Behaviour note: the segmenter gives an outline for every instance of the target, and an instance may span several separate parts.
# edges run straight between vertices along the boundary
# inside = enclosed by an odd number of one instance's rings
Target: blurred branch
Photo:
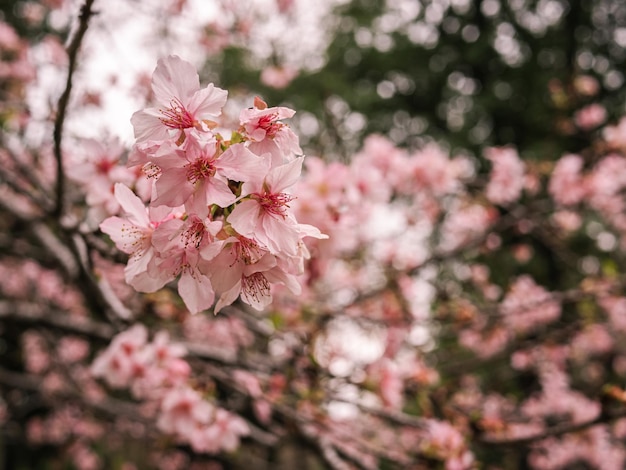
[[[153,423],[141,414],[136,404],[108,397],[96,400],[88,399],[85,394],[68,392],[56,394],[52,397],[47,397],[42,394],[42,379],[35,375],[11,371],[0,367],[0,384],[9,387],[39,393],[45,401],[54,398],[62,398],[80,402],[93,410],[98,411],[113,417],[122,416],[130,417],[131,419],[149,424]]]
[[[10,301],[4,300],[0,302],[0,320],[11,320],[20,323],[36,326],[45,326],[71,333],[109,341],[115,332],[109,324],[95,321],[87,318],[71,315],[40,303],[21,301]]]
[[[563,423],[549,427],[543,432],[534,435],[516,438],[497,438],[485,436],[479,439],[483,444],[508,446],[527,445],[551,437],[562,436],[562,435],[585,430],[595,425],[606,424],[622,418],[626,417],[626,408],[609,414],[601,413],[596,417],[587,421],[576,423]]]
[[[53,215],[58,218],[63,214],[64,207],[65,178],[63,165],[62,144],[62,138],[63,128],[72,87],[73,76],[76,68],[76,62],[78,53],[84,36],[87,30],[90,18],[93,14],[92,6],[95,0],[86,0],[81,9],[78,26],[74,35],[67,48],[68,58],[69,59],[68,72],[65,89],[59,99],[53,134],[54,138],[54,154],[56,161],[57,178],[56,187],[56,206]]]

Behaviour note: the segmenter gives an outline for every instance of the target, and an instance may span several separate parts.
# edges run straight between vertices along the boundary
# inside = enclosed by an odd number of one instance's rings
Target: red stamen
[[[266,212],[283,217],[285,217],[289,202],[295,197],[285,193],[265,193],[263,194],[252,195],[261,205]]]
[[[166,109],[160,109],[159,111],[164,117],[160,119],[163,124],[168,127],[174,129],[184,129],[194,127],[195,123],[195,119],[184,106],[178,98],[173,98],[170,103],[170,107]]]
[[[205,159],[199,159],[194,162],[187,164],[185,167],[187,171],[186,176],[188,181],[194,184],[198,181],[208,178],[212,177],[216,174],[216,169],[214,165],[212,160],[204,158]]]
[[[242,277],[242,291],[245,296],[259,302],[262,297],[266,297],[270,295],[270,284],[266,277],[260,272],[256,272],[249,276]]]

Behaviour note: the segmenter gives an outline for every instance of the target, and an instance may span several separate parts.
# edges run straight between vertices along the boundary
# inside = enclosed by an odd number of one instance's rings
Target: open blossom
[[[427,426],[424,439],[421,445],[424,452],[428,455],[441,460],[445,460],[445,470],[462,470],[471,468],[474,461],[474,457],[468,449],[463,437],[457,429],[447,422],[430,419]]]
[[[558,319],[561,314],[561,305],[549,292],[539,285],[537,285],[531,277],[527,275],[522,275],[517,278],[506,295],[501,305],[501,311],[504,316],[504,322],[515,331],[524,334],[534,330],[541,326],[552,322]]]
[[[569,154],[561,157],[556,164],[551,176],[548,188],[550,194],[558,204],[565,205],[571,205],[579,203],[584,197],[586,191],[581,171],[584,163],[582,157],[573,154]]]
[[[239,444],[240,437],[249,434],[249,426],[243,419],[215,406],[206,400],[197,391],[185,386],[170,391],[164,398],[161,405],[161,413],[157,425],[161,431],[175,435],[180,441],[189,443],[194,451],[198,452],[217,453],[221,451],[233,451]]]
[[[100,229],[111,237],[118,249],[130,255],[125,271],[126,282],[139,291],[152,292],[160,288],[172,278],[165,273],[148,273],[149,266],[157,255],[152,244],[152,236],[155,228],[171,215],[165,215],[162,211],[153,209],[146,209],[142,201],[127,187],[120,183],[116,183],[114,192],[117,199],[125,213],[124,217],[113,216],[103,221],[100,225]]]
[[[177,142],[184,138],[184,131],[192,129],[208,130],[212,119],[220,115],[227,98],[227,92],[211,84],[200,90],[199,77],[194,67],[189,63],[173,55],[159,60],[152,78],[152,89],[159,108],[150,108],[136,112],[131,119],[135,132],[135,136],[139,142],[151,140],[156,141],[172,140]]]
[[[259,310],[268,306],[272,300],[270,283],[280,283],[285,285],[295,294],[300,294],[300,286],[293,273],[283,269],[284,264],[275,256],[259,246],[252,240],[241,237],[232,237],[225,241],[224,248],[212,261],[208,267],[213,285],[219,297],[215,307],[215,313],[219,312],[223,307],[232,304],[239,295],[245,303]]]
[[[108,384],[114,387],[122,387],[129,386],[133,377],[137,373],[137,369],[143,366],[137,362],[139,351],[147,344],[148,334],[147,329],[142,324],[138,324],[117,335],[106,350],[97,357],[92,366],[92,374],[97,377],[101,377],[105,379]]]
[[[603,106],[597,103],[593,103],[581,109],[575,113],[574,118],[576,125],[583,130],[591,130],[602,124],[607,119],[607,111]]]
[[[267,171],[269,162],[253,153],[240,144],[233,145],[220,154],[218,141],[212,138],[206,141],[191,139],[184,151],[173,147],[162,156],[151,159],[160,169],[161,175],[155,183],[155,197],[152,201],[154,205],[166,205],[170,207],[186,206],[187,211],[202,217],[208,216],[209,206],[214,204],[224,208],[234,203],[237,197],[229,187],[229,181],[244,182],[262,178]]]
[[[610,146],[616,149],[626,149],[626,117],[622,117],[616,126],[607,126],[604,130],[603,134],[605,139]]]
[[[80,144],[84,152],[83,155],[70,154],[73,160],[66,165],[66,172],[69,178],[81,185],[86,190],[86,201],[89,206],[106,206],[110,215],[115,213],[119,207],[113,195],[113,187],[115,182],[121,182],[127,185],[133,185],[135,177],[131,170],[121,165],[120,161],[124,150],[119,140],[114,139],[105,145],[100,141],[93,139],[87,139]]]
[[[487,199],[495,204],[506,205],[516,201],[521,195],[524,185],[525,166],[519,157],[517,151],[511,148],[490,148],[485,151],[485,155],[492,163],[492,168],[486,190]]]
[[[268,108],[265,102],[258,98],[254,101],[254,107],[242,110],[240,114],[240,121],[244,135],[249,139],[249,149],[260,156],[268,152],[272,157],[272,166],[280,164],[287,160],[292,160],[295,155],[301,155],[302,151],[298,142],[298,138],[289,127],[279,120],[291,118],[296,112],[286,107],[272,107]]]
[[[140,398],[148,397],[158,398],[170,388],[179,386],[187,380],[191,370],[188,363],[182,358],[187,352],[182,345],[170,343],[168,334],[163,331],[157,333],[152,342],[148,342],[148,332],[144,325],[138,324],[116,336],[106,350],[100,354],[92,364],[91,371],[94,376],[103,378],[110,386],[118,388],[123,387],[130,388],[134,396]]]
[[[287,163],[273,168],[262,181],[258,180],[244,183],[242,191],[250,196],[238,204],[228,218],[228,221],[235,230],[244,237],[257,240],[261,245],[268,248],[271,253],[285,253],[295,255],[297,251],[297,246],[300,239],[298,225],[292,214],[287,210],[289,202],[294,198],[285,191],[295,184],[301,174],[303,158],[299,158]]]
[[[159,253],[159,257],[155,261],[155,272],[160,273],[169,273],[170,279],[181,275],[178,284],[178,291],[185,304],[191,313],[196,313],[211,307],[214,300],[214,292],[210,280],[205,274],[205,259],[200,255],[200,251],[204,249],[205,257],[210,258],[205,248],[215,242],[215,255],[221,242],[215,240],[215,235],[222,229],[222,222],[199,218],[195,215],[191,215],[186,220],[176,219],[169,220],[160,225],[154,233],[153,238],[154,247]]]
[[[265,85],[273,88],[280,89],[287,87],[298,74],[298,70],[294,68],[287,66],[275,67],[277,66],[267,66],[261,73],[260,80]]]

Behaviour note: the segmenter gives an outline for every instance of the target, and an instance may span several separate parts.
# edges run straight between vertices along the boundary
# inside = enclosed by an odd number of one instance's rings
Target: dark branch
[[[76,68],[77,56],[84,36],[87,30],[90,18],[93,14],[92,6],[95,0],[85,0],[79,16],[79,23],[74,36],[67,49],[69,62],[67,79],[65,89],[59,99],[56,116],[54,124],[54,153],[56,161],[57,176],[56,187],[56,206],[53,215],[58,218],[62,215],[64,208],[64,203],[65,179],[63,166],[62,145],[62,138],[63,128],[72,87],[73,76]]]

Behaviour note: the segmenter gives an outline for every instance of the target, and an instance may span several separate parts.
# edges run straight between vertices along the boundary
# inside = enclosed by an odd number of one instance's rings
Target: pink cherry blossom
[[[184,204],[188,211],[202,217],[208,216],[209,207],[214,204],[224,208],[234,203],[237,197],[229,187],[229,180],[243,182],[263,178],[268,168],[268,162],[247,149],[241,144],[232,145],[223,153],[219,154],[219,144],[214,138],[203,142],[191,138],[184,151],[173,148],[171,152],[151,160],[160,168],[161,174],[155,184],[155,197],[152,201],[154,205],[164,204],[174,208]]]
[[[115,216],[104,220],[100,225],[100,229],[111,237],[118,249],[131,256],[125,269],[126,282],[139,291],[148,292],[156,291],[172,278],[168,273],[152,271],[147,273],[157,254],[152,245],[152,236],[155,228],[162,222],[171,216],[171,214],[164,216],[163,211],[153,210],[147,210],[142,201],[127,187],[120,183],[116,183],[114,192],[117,199],[125,213],[123,218]]]
[[[581,129],[587,131],[591,130],[601,125],[607,119],[607,111],[603,106],[597,103],[593,103],[577,111],[574,116],[574,120],[577,126]]]
[[[248,238],[257,240],[262,246],[266,247],[274,254],[283,252],[294,256],[297,252],[297,247],[300,237],[297,223],[292,214],[287,211],[289,202],[294,198],[285,191],[295,184],[300,175],[302,168],[303,158],[298,158],[288,163],[272,168],[263,181],[258,180],[244,183],[241,193],[249,195],[237,205],[227,219],[231,226],[241,235]]]
[[[254,101],[254,107],[242,110],[240,114],[240,121],[243,133],[249,140],[249,149],[260,156],[266,153],[271,154],[273,166],[282,164],[286,160],[291,160],[297,155],[302,155],[302,151],[299,145],[297,137],[290,128],[279,120],[291,118],[296,112],[286,107],[272,107],[268,108],[266,103],[259,98]]]
[[[244,237],[226,239],[223,250],[213,258],[208,268],[210,273],[212,283],[218,295],[218,299],[214,312],[217,313],[225,306],[232,304],[238,296],[246,303],[259,310],[268,306],[272,299],[270,280],[276,281],[281,278],[275,274],[279,271],[277,258],[251,240]],[[299,289],[299,283],[287,275],[284,280],[294,289]]]
[[[210,403],[202,398],[198,392],[186,386],[173,389],[166,394],[162,400],[159,418],[157,425],[159,429],[167,433],[173,434],[185,441],[189,441],[194,442],[194,435],[200,433],[202,428],[208,425],[212,418],[214,411],[214,406]]]
[[[617,125],[605,127],[603,132],[604,138],[611,147],[617,149],[626,149],[626,117],[622,117]]]
[[[80,143],[81,153],[68,153],[69,158],[65,165],[68,177],[78,184],[85,192],[86,196],[85,200],[89,208],[88,222],[100,223],[104,218],[114,214],[119,210],[119,204],[114,194],[114,185],[119,182],[129,186],[134,184],[136,177],[133,171],[119,164],[124,150],[118,139],[113,139],[106,143],[92,139],[87,139]]]
[[[583,183],[582,170],[584,162],[581,156],[569,154],[561,157],[557,162],[551,176],[548,188],[550,194],[558,204],[565,205],[571,205],[579,203],[585,196],[586,190]]]
[[[143,370],[143,364],[138,361],[138,352],[144,347],[147,342],[148,331],[142,324],[137,324],[116,336],[107,349],[96,358],[92,365],[91,372],[96,377],[102,377],[110,385],[114,387],[126,387],[130,385],[134,375],[136,377],[139,370]]]
[[[495,204],[502,205],[508,205],[520,198],[524,185],[525,164],[520,160],[517,151],[511,148],[490,148],[485,151],[485,155],[492,163],[492,168],[486,190],[486,195],[489,200]]]
[[[530,276],[526,275],[522,275],[516,279],[501,304],[501,309],[505,323],[514,331],[523,334],[535,330],[543,325],[550,323],[558,319],[561,314],[561,305],[551,294],[542,287],[536,284]]]
[[[190,312],[195,313],[210,308],[214,300],[214,292],[210,280],[206,274],[206,258],[211,259],[206,248],[216,243],[213,256],[217,253],[222,242],[215,240],[215,235],[222,229],[222,222],[218,221],[203,220],[195,215],[190,215],[186,220],[176,219],[171,219],[158,226],[153,235],[153,246],[160,256],[155,260],[154,267],[151,271],[157,277],[165,276],[172,279],[180,275],[178,283],[178,291]],[[200,256],[200,251],[204,251],[204,257]]]
[[[152,77],[152,89],[159,108],[149,108],[135,113],[131,119],[135,132],[135,136],[139,142],[152,140],[157,141],[171,140],[177,142],[184,138],[184,131],[195,128],[207,131],[211,119],[219,116],[227,98],[227,92],[210,83],[206,88],[200,89],[199,77],[193,65],[173,55],[159,61]]]
[[[261,73],[260,80],[263,84],[269,87],[279,89],[287,87],[298,75],[298,70],[288,66],[282,66],[278,67],[274,66],[268,66],[263,69]]]

